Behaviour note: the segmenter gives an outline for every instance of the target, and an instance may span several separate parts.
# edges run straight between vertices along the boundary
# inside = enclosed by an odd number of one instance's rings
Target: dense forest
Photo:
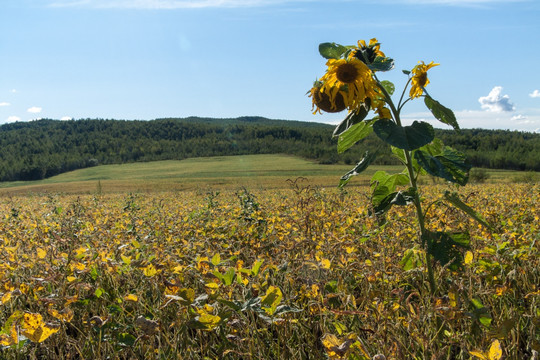
[[[244,117],[233,119],[213,119],[192,117],[180,119],[172,118],[149,121],[135,121],[92,119],[62,121],[45,119],[36,121],[5,124],[0,127],[0,181],[38,180],[76,169],[105,164],[212,156],[277,153],[294,155],[315,160],[323,164],[340,163],[353,164],[361,158],[365,150],[373,150],[379,153],[376,163],[387,164],[396,162],[383,143],[373,134],[343,154],[338,154],[336,148],[337,140],[332,137],[333,126],[327,124],[267,119],[259,117]],[[540,134],[511,131],[474,129],[458,131],[436,130],[437,134],[446,144],[464,152],[473,166],[482,167],[540,171]]]

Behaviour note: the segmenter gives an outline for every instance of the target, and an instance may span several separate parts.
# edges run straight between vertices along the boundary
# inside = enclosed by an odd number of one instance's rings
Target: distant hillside
[[[46,120],[13,123],[0,126],[0,181],[37,180],[73,170],[103,164],[107,164],[230,155],[265,154],[290,154],[328,164],[340,162],[352,164],[359,160],[366,149],[379,150],[380,154],[376,162],[380,164],[390,164],[395,161],[383,143],[373,134],[344,154],[336,154],[336,140],[331,137],[333,126],[317,123],[266,119],[259,117],[244,117],[233,119],[215,119],[191,117],[182,119],[173,118],[148,121],[135,121],[92,119],[64,121]],[[473,166],[540,171],[540,135],[520,132],[481,130],[463,130],[458,134],[452,131],[436,130],[446,144],[465,152]]]

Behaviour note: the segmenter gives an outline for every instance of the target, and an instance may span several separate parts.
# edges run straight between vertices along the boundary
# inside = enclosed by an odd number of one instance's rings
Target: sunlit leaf
[[[319,52],[324,58],[329,59],[339,59],[348,49],[348,48],[339,44],[332,42],[333,43],[327,42],[325,43],[321,43],[319,46]]]
[[[425,104],[432,113],[436,119],[445,124],[452,126],[455,130],[459,130],[459,125],[455,116],[452,110],[443,106],[437,101],[433,99],[429,96],[425,96],[424,100]]]
[[[280,288],[274,286],[270,286],[267,290],[266,294],[261,298],[261,304],[263,309],[270,315],[274,314],[278,305],[280,304],[283,296]]]
[[[351,147],[355,144],[362,139],[366,137],[373,132],[373,120],[366,120],[353,125],[345,131],[340,134],[338,138],[338,143],[337,150],[338,148],[338,153],[342,153]]]

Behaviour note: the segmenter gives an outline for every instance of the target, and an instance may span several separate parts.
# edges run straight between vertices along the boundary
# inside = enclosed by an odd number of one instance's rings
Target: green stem
[[[431,256],[428,251],[431,240],[426,236],[427,232],[425,226],[425,218],[423,213],[417,184],[416,175],[412,164],[411,152],[403,149],[406,161],[406,166],[410,181],[411,188],[414,189],[414,203],[416,210],[420,232],[420,241],[426,252],[426,265],[428,272],[428,277],[430,285],[430,289],[432,296],[436,291],[436,284],[432,264]],[[376,76],[375,77],[379,88],[383,94],[387,103],[391,110],[395,121],[398,126],[402,127],[400,116],[400,112],[401,108],[396,108],[392,100],[390,95],[382,85]],[[426,239],[428,243],[426,245]]]

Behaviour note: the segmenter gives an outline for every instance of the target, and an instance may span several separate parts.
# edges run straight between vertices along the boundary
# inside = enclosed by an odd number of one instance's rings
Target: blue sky
[[[336,123],[346,114],[312,115],[310,98],[305,95],[314,80],[325,73],[325,60],[318,53],[318,43],[335,42],[347,45],[375,37],[381,42],[381,50],[394,59],[397,68],[379,77],[394,82],[398,91],[407,83],[401,69],[412,69],[420,60],[442,64],[430,70],[428,90],[432,97],[454,110],[462,128],[512,129],[540,132],[540,2],[536,0],[382,0],[362,1],[332,0],[1,0],[0,5],[0,123],[46,118],[60,119],[103,118],[148,120],[163,117],[231,117],[255,115],[271,118]],[[417,119],[432,121],[422,102],[417,100],[403,111],[408,122]],[[433,122],[437,127],[444,128],[443,124]]]

